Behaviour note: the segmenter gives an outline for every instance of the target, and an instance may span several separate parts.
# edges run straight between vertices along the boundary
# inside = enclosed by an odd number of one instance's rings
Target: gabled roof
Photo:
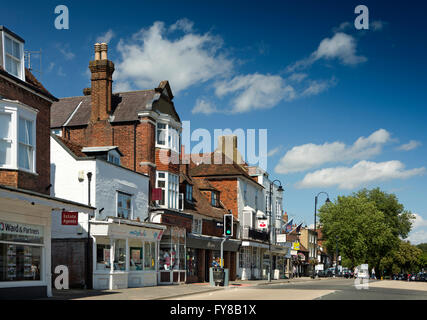
[[[190,178],[193,184],[193,200],[191,203],[185,200],[184,203],[184,213],[197,214],[217,219],[222,220],[224,215],[228,213],[228,210],[221,205],[221,207],[213,207],[206,197],[206,196],[202,194],[200,187],[200,183],[201,183],[200,179],[192,179]],[[180,172],[181,181],[187,180],[184,174]]]
[[[33,90],[37,93],[42,95],[49,100],[54,101],[58,101],[58,99],[51,94],[36,78],[26,67],[25,70],[25,81],[23,81],[7,72],[1,65],[0,68],[0,75],[6,76],[6,77],[15,82],[31,90]]]
[[[113,93],[112,98],[112,110],[111,123],[130,122],[134,122],[138,120],[138,113],[149,110],[157,111],[155,103],[161,99],[165,100],[173,105],[170,111],[175,119],[180,122],[179,116],[174,108],[172,100],[173,96],[168,81],[162,81],[157,88],[146,90]],[[51,113],[51,128],[58,128],[64,126],[70,127],[77,126],[85,126],[89,124],[91,115],[91,94],[84,96],[78,96],[65,98],[61,98],[59,101],[52,104]],[[164,89],[168,93],[168,97],[163,94]]]
[[[243,164],[239,164],[233,161],[221,152],[211,152],[213,153],[204,154],[203,157],[205,159],[210,160],[210,164],[205,163],[197,164],[193,163],[190,170],[190,175],[194,177],[206,177],[209,179],[217,177],[232,177],[241,176],[246,178],[263,188],[265,188],[252,178],[248,173],[246,169]]]

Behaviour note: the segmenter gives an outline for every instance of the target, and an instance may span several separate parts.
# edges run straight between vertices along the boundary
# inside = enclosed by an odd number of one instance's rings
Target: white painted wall
[[[148,189],[149,179],[148,177],[102,160],[77,160],[62,147],[55,139],[51,138],[51,180],[52,186],[51,191],[51,195],[57,197],[85,204],[88,204],[88,182],[87,173],[92,171],[91,194],[91,205],[97,208],[96,213],[96,220],[104,220],[108,217],[117,217],[117,190],[132,195],[132,206],[133,210],[131,219],[136,219],[138,216],[141,222],[148,216]],[[61,212],[53,212],[52,217],[52,238],[78,238],[87,237],[87,214],[79,213],[79,226],[61,226]],[[104,209],[100,215],[98,211],[103,208]]]
[[[264,200],[263,190],[261,186],[257,186],[253,183],[242,178],[238,178],[238,184],[237,182],[238,192],[238,202],[239,222],[247,224],[241,226],[247,226],[252,227],[251,222],[252,224],[252,217],[243,217],[244,207],[250,207],[256,210],[259,210],[265,213],[265,205]],[[246,202],[244,194],[246,188]]]

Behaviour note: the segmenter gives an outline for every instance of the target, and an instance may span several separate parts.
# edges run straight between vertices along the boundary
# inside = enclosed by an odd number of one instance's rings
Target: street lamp
[[[271,234],[272,227],[271,223],[272,217],[272,188],[274,183],[277,182],[279,183],[278,192],[282,193],[284,190],[282,187],[281,183],[279,180],[275,180],[270,183],[270,191],[269,198],[270,202],[269,219],[269,234],[268,232],[269,240],[269,254],[270,252],[269,259],[269,268],[268,281],[271,282],[272,266],[272,261],[271,242]]]
[[[336,237],[336,263],[335,272],[335,276],[338,276],[338,241],[339,237],[337,235]]]
[[[330,201],[328,193],[321,191],[323,192],[319,192],[315,197],[315,202],[314,219],[314,225],[313,230],[315,234],[316,238],[315,236],[315,260],[317,260],[317,241],[318,243],[317,235],[316,222],[317,208],[317,204],[319,195],[324,194],[327,196],[325,203],[329,203],[332,201]],[[313,271],[314,273],[314,270]]]

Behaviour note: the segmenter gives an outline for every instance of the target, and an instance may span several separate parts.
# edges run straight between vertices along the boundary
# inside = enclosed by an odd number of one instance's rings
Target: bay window
[[[179,209],[179,176],[168,172],[162,172],[158,171],[157,173],[156,182],[157,188],[162,189],[162,200],[158,200],[158,205],[173,209]]]
[[[37,111],[29,107],[4,99],[0,99],[0,168],[9,169],[29,171],[29,172],[36,173],[36,124]]]
[[[180,137],[179,130],[178,130],[169,124],[160,122],[158,122],[156,126],[157,127],[156,132],[156,147],[161,147],[170,149],[176,152],[179,152],[180,142]]]

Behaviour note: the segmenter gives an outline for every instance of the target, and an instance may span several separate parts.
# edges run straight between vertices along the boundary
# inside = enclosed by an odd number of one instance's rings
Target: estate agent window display
[[[0,282],[21,281],[41,281],[41,271],[42,266],[41,262],[43,258],[43,251],[44,245],[43,230],[43,226],[23,225],[19,224],[17,228],[24,228],[34,230],[32,234],[20,234],[17,232],[8,232],[6,229],[6,225],[15,227],[16,223],[0,222]]]

